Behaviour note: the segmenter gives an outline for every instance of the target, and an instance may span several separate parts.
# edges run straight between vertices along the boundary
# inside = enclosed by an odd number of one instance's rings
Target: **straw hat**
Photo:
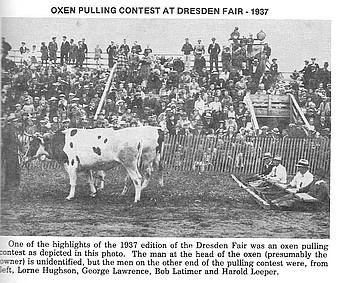
[[[296,165],[294,166],[301,167],[309,167],[309,163],[308,160],[304,159],[300,159]]]

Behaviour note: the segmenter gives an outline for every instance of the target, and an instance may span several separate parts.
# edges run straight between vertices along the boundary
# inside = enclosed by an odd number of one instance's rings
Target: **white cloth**
[[[305,187],[311,183],[312,181],[313,183],[313,176],[308,170],[304,175],[299,172],[295,175],[293,179],[290,183],[291,186],[297,188],[295,189],[299,189]]]
[[[209,104],[209,108],[213,111],[222,111],[222,106],[221,102],[216,102],[214,101]]]
[[[272,169],[271,173],[268,176],[270,180],[279,181],[277,182],[283,183],[287,183],[287,174],[286,169],[283,165],[279,164],[278,166],[274,166]]]
[[[197,101],[199,100],[196,100],[194,105],[194,109],[197,110],[198,110],[198,111],[201,116],[204,112],[205,108],[205,102],[203,100]]]

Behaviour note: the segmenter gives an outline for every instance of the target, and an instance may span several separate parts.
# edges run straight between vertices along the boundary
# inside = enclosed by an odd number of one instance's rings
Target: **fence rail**
[[[237,140],[226,137],[222,138],[207,136],[191,135],[193,136],[175,135],[167,135],[165,141],[163,152],[163,157],[164,165],[166,170],[219,172],[251,174],[261,172],[262,159],[264,152],[271,152],[273,155],[278,154],[282,156],[282,163],[287,169],[288,174],[292,174],[296,173],[296,169],[295,165],[299,159],[304,158],[311,163],[310,172],[315,173],[317,169],[323,169],[329,173],[330,171],[330,139],[321,138],[317,139],[286,138],[282,139],[278,139],[259,137],[252,137],[246,141]],[[52,169],[61,167],[59,164],[53,161],[44,161],[36,160],[26,166],[28,169],[33,168]]]

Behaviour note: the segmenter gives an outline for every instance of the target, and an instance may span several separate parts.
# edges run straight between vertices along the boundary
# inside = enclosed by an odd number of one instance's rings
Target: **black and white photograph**
[[[329,238],[330,234],[331,80],[331,22],[327,20],[220,20],[182,19],[2,18],[2,62],[1,154],[2,165],[1,234],[24,236],[107,236],[168,237]]]

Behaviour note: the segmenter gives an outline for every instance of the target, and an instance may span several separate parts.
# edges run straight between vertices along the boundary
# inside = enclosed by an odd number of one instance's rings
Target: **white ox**
[[[96,193],[92,171],[98,171],[98,174],[102,176],[101,185],[103,189],[104,170],[108,170],[114,167],[119,163],[123,165],[132,181],[135,187],[135,202],[140,201],[141,190],[147,187],[153,167],[158,168],[159,174],[159,184],[163,187],[163,179],[161,159],[161,154],[164,137],[164,133],[160,128],[147,126],[143,127],[127,128],[119,130],[114,130],[110,128],[82,129],[69,129],[62,131],[43,137],[33,137],[26,155],[26,160],[30,160],[38,157],[42,155],[46,155],[51,158],[64,165],[70,179],[70,192],[66,199],[70,200],[74,198],[77,178],[77,173],[83,171],[87,173],[88,180],[91,190],[93,196]],[[126,184],[123,193],[127,190]],[[142,174],[140,173],[139,168],[141,168]]]

